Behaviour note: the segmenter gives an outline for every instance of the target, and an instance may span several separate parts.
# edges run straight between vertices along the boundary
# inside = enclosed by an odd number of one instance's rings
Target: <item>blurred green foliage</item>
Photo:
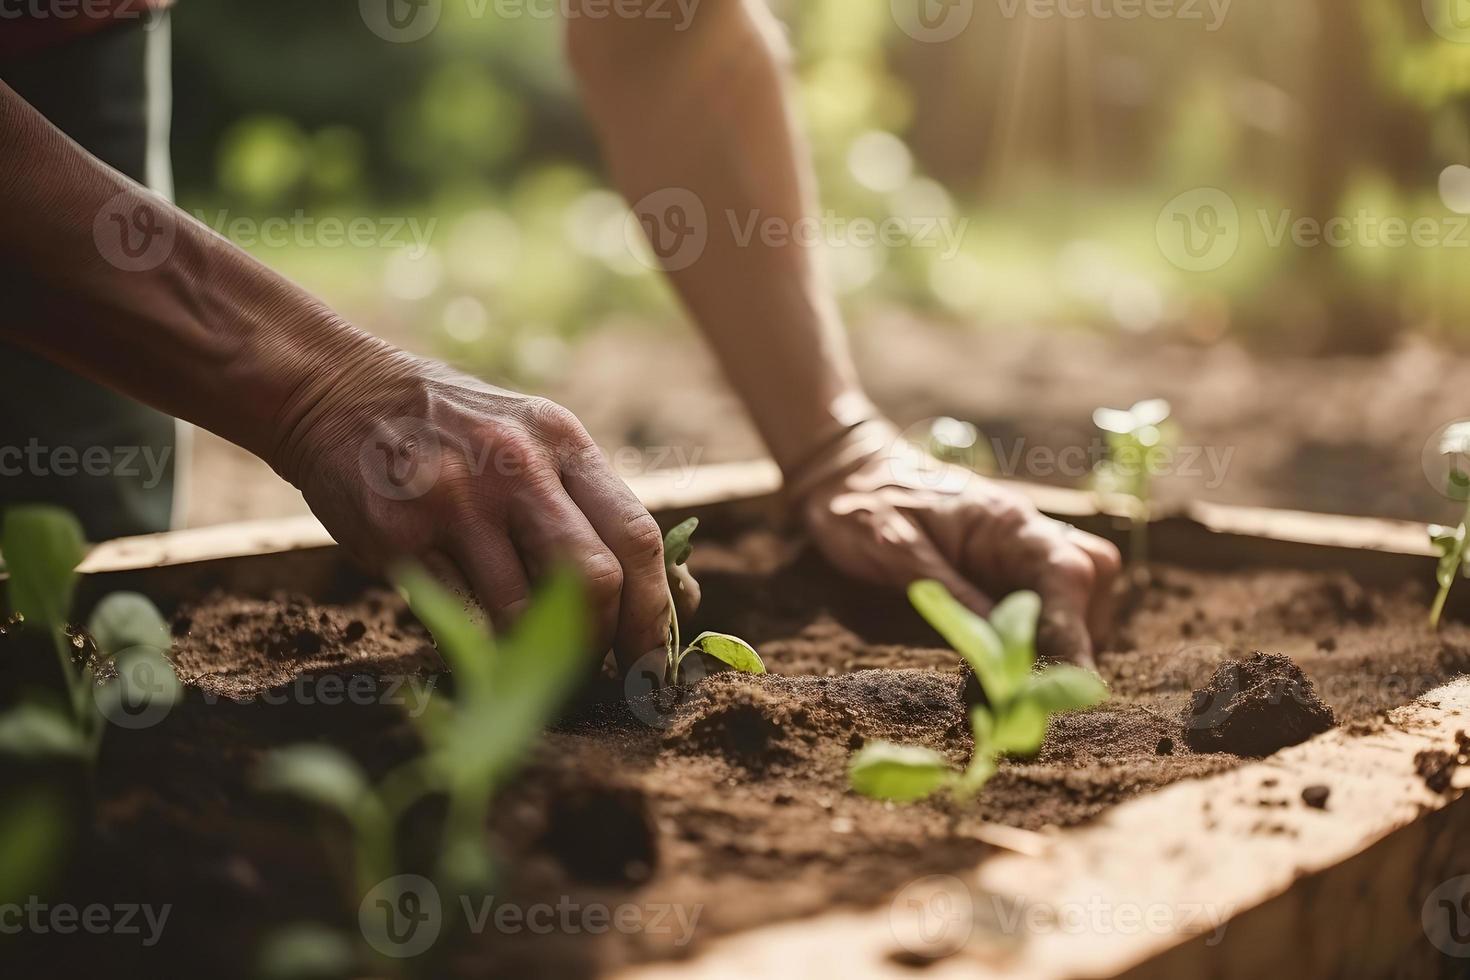
[[[958,246],[825,248],[831,278],[853,317],[894,305],[966,322],[1061,322],[1213,340],[1230,332],[1296,351],[1384,343],[1408,327],[1450,337],[1470,315],[1470,278],[1462,274],[1470,232],[1457,242],[1453,222],[1470,209],[1469,44],[1442,36],[1418,0],[1301,0],[1282,8],[1231,7],[1216,31],[1199,22],[1011,16],[978,4],[975,23],[953,42],[923,45],[901,34],[886,3],[807,0],[774,4],[791,33],[799,108],[810,133],[825,208],[846,219],[904,219],[915,236],[939,220],[958,237]],[[565,63],[556,19],[496,17],[495,6],[445,0],[438,28],[418,43],[389,44],[364,27],[355,5],[310,5],[267,0],[250,5],[181,4],[175,13],[176,155],[181,204],[192,210],[261,219],[274,215],[380,219],[384,240],[370,247],[328,248],[307,233],[285,242],[242,241],[258,256],[313,288],[369,328],[487,373],[534,384],[559,370],[568,341],[616,315],[663,323],[678,317],[669,289],[627,247],[624,204],[607,187]],[[1166,201],[1197,186],[1224,188],[1239,210],[1239,248],[1220,267],[1194,272],[1171,261],[1155,230]],[[1340,248],[1273,243],[1267,230],[1282,221],[1359,215],[1434,219],[1444,242],[1389,248],[1356,235]],[[387,235],[391,222],[412,219],[429,229],[426,251]]]

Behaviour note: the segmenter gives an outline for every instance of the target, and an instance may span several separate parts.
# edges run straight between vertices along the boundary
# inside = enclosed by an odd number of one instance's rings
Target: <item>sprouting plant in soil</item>
[[[705,631],[684,647],[681,640],[677,596],[699,588],[686,567],[693,550],[691,538],[698,525],[698,518],[689,518],[666,533],[664,545],[665,567],[671,592],[670,623],[667,640],[667,658],[666,683],[671,686],[679,684],[681,666],[689,654],[697,652],[707,655],[739,672],[761,674],[766,673],[764,664],[756,650],[744,640],[729,634]]]
[[[1177,436],[1176,426],[1170,420],[1171,406],[1161,398],[1138,402],[1127,410],[1100,408],[1093,413],[1094,424],[1105,434],[1108,456],[1096,464],[1093,475],[1093,488],[1102,498],[1121,502],[1129,517],[1131,526],[1130,561],[1136,569],[1144,567],[1148,559],[1148,528],[1151,515],[1151,477],[1172,452]]]
[[[1470,473],[1460,461],[1470,458],[1470,421],[1451,425],[1445,432],[1438,447],[1440,455],[1449,460],[1445,490],[1450,497],[1466,507],[1457,526],[1432,525],[1429,530],[1432,545],[1439,557],[1436,577],[1439,588],[1431,612],[1431,623],[1435,630],[1439,628],[1450,592],[1457,577],[1470,578],[1470,553],[1467,549],[1467,528],[1470,524]]]
[[[265,790],[291,794],[340,815],[352,833],[352,871],[347,886],[352,912],[374,889],[400,872],[395,842],[400,821],[414,805],[432,795],[447,804],[434,874],[437,885],[459,891],[485,886],[494,872],[486,841],[486,824],[493,795],[513,775],[586,666],[587,616],[581,584],[573,573],[557,573],[542,587],[514,630],[498,639],[465,609],[465,604],[420,569],[400,571],[395,580],[416,616],[430,631],[454,678],[453,697],[436,690],[425,712],[416,719],[423,751],[374,782],[355,760],[333,747],[309,743],[277,750],[265,758],[257,774],[257,784]],[[302,964],[336,957],[351,949],[340,937],[313,924],[301,924],[273,936],[263,954],[276,973],[289,973]]]
[[[939,582],[923,581],[912,584],[908,595],[915,608],[964,658],[980,683],[987,703],[971,708],[969,718],[975,742],[971,759],[964,771],[955,771],[943,755],[928,748],[877,741],[866,745],[851,759],[850,777],[853,788],[866,796],[904,802],[920,800],[946,788],[959,799],[976,795],[995,772],[1002,755],[1032,755],[1040,748],[1051,714],[1098,704],[1107,697],[1107,686],[1094,672],[1070,665],[1052,665],[1036,671],[1035,639],[1042,601],[1035,592],[1016,592],[996,606],[988,621],[965,607]]]
[[[70,619],[85,546],[83,532],[75,517],[64,509],[37,504],[8,508],[0,532],[0,555],[4,556],[11,621],[27,635],[37,630],[54,650],[64,689],[60,704],[50,692],[36,692],[0,716],[0,753],[26,757],[75,757],[93,763],[109,720],[133,726],[160,715],[179,697],[181,687],[166,655],[171,646],[170,632],[160,613],[146,597],[130,592],[111,593],[97,604],[83,632]]]

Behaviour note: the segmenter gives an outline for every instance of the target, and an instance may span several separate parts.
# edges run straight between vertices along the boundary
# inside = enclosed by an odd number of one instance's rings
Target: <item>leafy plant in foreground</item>
[[[149,599],[126,591],[108,595],[96,606],[83,636],[70,622],[80,563],[85,554],[84,536],[76,519],[66,510],[41,504],[8,508],[0,532],[0,555],[4,556],[9,608],[26,630],[44,630],[55,652],[65,688],[64,707],[40,699],[28,700],[0,715],[0,752],[23,756],[70,756],[94,760],[108,719],[118,720],[172,704],[182,689],[166,656],[172,641],[166,624]],[[77,662],[86,650],[86,634],[96,643],[96,655]],[[117,679],[99,685],[99,676],[110,664]]]
[[[977,794],[997,769],[997,759],[1004,754],[1031,755],[1041,747],[1050,714],[1095,705],[1107,697],[1106,685],[1094,672],[1070,665],[1053,665],[1036,672],[1035,636],[1042,602],[1035,592],[1016,592],[996,606],[988,622],[961,604],[937,581],[919,581],[910,586],[909,597],[916,610],[964,657],[980,683],[988,702],[969,711],[975,747],[968,768],[957,773],[940,753],[922,747],[897,745],[881,741],[870,743],[853,756],[850,767],[851,784],[860,794],[911,803],[946,788],[959,798]]]
[[[1448,597],[1457,576],[1470,577],[1470,553],[1467,549],[1467,527],[1470,523],[1470,474],[1458,464],[1458,457],[1470,457],[1470,421],[1449,426],[1443,435],[1439,448],[1440,455],[1450,459],[1451,463],[1446,479],[1446,492],[1452,499],[1464,503],[1465,511],[1458,525],[1453,527],[1433,525],[1429,528],[1431,542],[1440,558],[1436,575],[1439,590],[1431,610],[1431,624],[1436,630],[1440,625]]]
[[[706,654],[740,672],[763,675],[766,671],[758,652],[743,639],[727,634],[707,631],[698,635],[686,648],[681,642],[677,603],[671,603],[667,650],[666,680],[669,685],[678,685],[682,663],[689,654],[696,651]],[[686,567],[693,550],[691,538],[698,525],[698,518],[689,518],[666,533],[664,545],[665,565],[671,592],[676,594],[696,587]]]
[[[1151,483],[1153,459],[1171,454],[1177,435],[1176,427],[1170,420],[1171,406],[1161,398],[1139,402],[1127,410],[1100,408],[1093,413],[1094,424],[1105,433],[1109,456],[1094,467],[1093,485],[1096,492],[1105,497],[1120,498],[1124,501],[1131,523],[1130,561],[1137,567],[1146,565],[1148,552],[1148,528],[1151,515]]]
[[[514,773],[587,666],[585,647],[589,633],[583,591],[574,573],[558,573],[542,588],[514,630],[499,641],[467,612],[464,603],[418,568],[402,571],[395,580],[416,616],[430,630],[456,681],[452,699],[436,690],[426,711],[417,720],[424,751],[373,783],[359,764],[338,749],[312,743],[272,751],[257,772],[257,785],[266,790],[289,793],[343,816],[352,832],[354,872],[350,890],[353,907],[377,885],[399,873],[394,836],[400,820],[415,803],[429,796],[440,796],[448,803],[435,875],[440,884],[456,888],[478,887],[489,881],[492,871],[485,830],[492,796]],[[277,974],[328,952],[320,928],[299,925],[277,936],[268,947]]]

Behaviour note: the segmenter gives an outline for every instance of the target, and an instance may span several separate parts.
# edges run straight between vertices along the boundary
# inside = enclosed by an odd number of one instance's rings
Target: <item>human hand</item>
[[[1041,515],[1023,494],[962,468],[939,462],[903,438],[887,423],[867,422],[800,470],[788,491],[817,547],[838,570],[869,583],[901,589],[918,579],[937,579],[968,607],[987,616],[995,601],[1019,589],[1034,589],[1044,600],[1040,636],[1045,654],[1091,667],[1095,650],[1105,640],[1113,613],[1113,587],[1122,566],[1119,552],[1111,543]]]
[[[475,597],[498,629],[512,622],[527,603],[531,583],[559,564],[580,570],[592,608],[597,651],[613,647],[624,669],[649,651],[664,650],[670,603],[659,527],[570,412],[552,402],[492,386],[434,363],[392,351],[376,355],[314,395],[281,441],[276,468],[301,489],[313,511],[340,544],[369,569],[385,571],[404,561],[415,561],[459,593]]]

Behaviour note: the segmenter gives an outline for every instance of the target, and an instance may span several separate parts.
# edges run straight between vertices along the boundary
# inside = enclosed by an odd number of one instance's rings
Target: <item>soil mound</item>
[[[1313,685],[1295,662],[1283,655],[1257,652],[1246,661],[1227,661],[1218,665],[1208,685],[1194,692],[1184,718],[1186,742],[1196,752],[1222,752],[1245,757],[1263,757],[1306,740],[1334,726],[1334,710],[1319,698]]]

